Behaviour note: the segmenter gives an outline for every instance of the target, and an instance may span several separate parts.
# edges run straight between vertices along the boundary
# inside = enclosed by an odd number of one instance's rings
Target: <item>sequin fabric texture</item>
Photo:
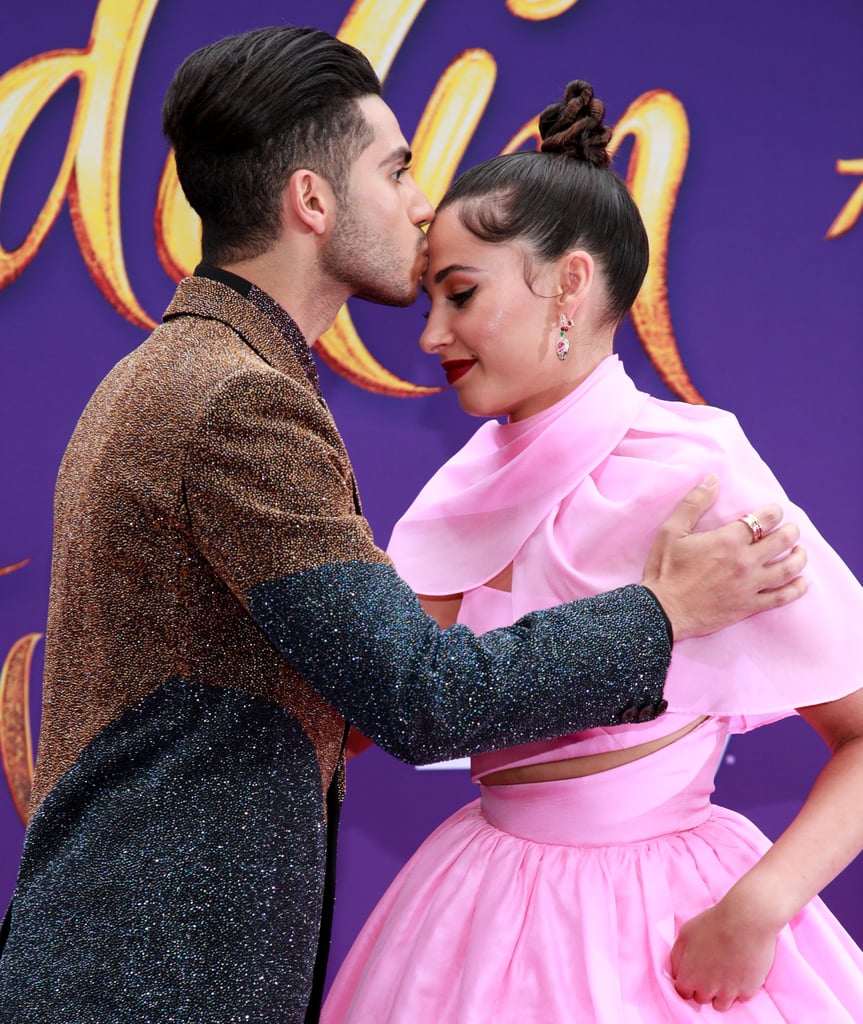
[[[511,629],[494,630],[477,639],[465,626],[456,625],[441,633],[425,615],[407,585],[387,566],[355,562],[310,569],[283,580],[258,584],[249,595],[254,614],[289,659],[302,665],[304,674],[322,692],[339,701],[340,690],[365,673],[353,718],[383,747],[408,762],[427,763],[576,731],[557,728],[550,721],[562,722],[572,710],[573,676],[580,680],[577,720],[587,727],[632,719],[634,709],[646,720],[656,716],[656,681],[665,671],[666,626],[660,621],[646,632],[640,604],[641,587],[625,587],[587,602],[528,614]],[[621,711],[619,677],[637,676],[641,685],[632,705]],[[402,614],[387,623],[379,611],[396,597]],[[592,635],[593,643],[586,649],[582,637]]]
[[[318,397],[322,397],[319,375],[308,344],[287,312],[267,293],[253,285],[248,290],[248,299],[266,315],[289,345],[291,351],[303,368],[307,377]]]
[[[0,961],[0,1021],[38,1020],[42,1024],[153,1022],[303,1022],[317,954],[326,854],[326,792],[339,773],[345,714],[378,743],[410,761],[454,756],[619,720],[625,710],[657,703],[670,653],[661,612],[645,590],[635,587],[525,620],[478,640],[461,627],[440,633],[374,542],[359,509],[352,469],[336,426],[279,325],[226,283],[196,277],[181,282],[160,328],[110,372],[85,409],[61,464],[55,506],[55,537],[41,732],[33,804],[6,949]]]

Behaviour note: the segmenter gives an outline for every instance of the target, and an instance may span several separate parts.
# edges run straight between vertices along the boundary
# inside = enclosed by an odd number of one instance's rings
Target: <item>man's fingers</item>
[[[708,634],[754,614],[788,604],[803,595],[808,587],[807,580],[799,576],[806,563],[806,552],[797,546],[799,531],[795,524],[780,525],[783,515],[779,505],[767,504],[748,513],[744,522],[729,522],[715,530],[695,530],[699,519],[714,502],[718,492],[718,481],[709,475],[681,501],[658,531],[644,568],[643,584],[651,590],[666,612],[676,640]]]
[[[768,588],[761,591],[753,598],[756,611],[771,610],[791,603],[805,594],[809,587],[809,580],[804,576],[797,576],[796,578],[785,584],[772,588]]]
[[[750,597],[745,606],[749,615],[782,607],[791,603],[804,595],[809,587],[809,580],[804,576],[798,575],[788,582],[765,588]]]
[[[760,524],[763,536],[768,535],[780,522],[782,518],[782,509],[774,503],[752,511],[751,515]],[[734,527],[739,531],[743,531],[741,535],[747,542],[754,542],[752,530],[746,523],[738,520]]]
[[[762,576],[759,589],[767,589],[780,586],[791,581],[801,573],[807,564],[808,556],[805,548],[798,545],[794,547],[782,557],[763,566],[761,570]]]
[[[758,592],[753,595],[753,610],[758,611],[766,611],[789,604],[803,595],[809,587],[809,581],[801,574],[807,563],[808,557],[805,548],[795,545],[781,557],[758,567],[757,584]],[[761,548],[771,538],[766,538],[757,546],[760,559],[766,549]],[[791,532],[800,534],[794,526]]]
[[[664,527],[675,535],[681,536],[692,532],[700,519],[715,501],[718,493],[718,479],[714,474],[709,474],[695,487],[687,493],[672,513],[665,521]]]
[[[800,531],[795,523],[787,523],[768,534],[754,545],[753,554],[761,563],[769,562],[792,549],[799,539]]]

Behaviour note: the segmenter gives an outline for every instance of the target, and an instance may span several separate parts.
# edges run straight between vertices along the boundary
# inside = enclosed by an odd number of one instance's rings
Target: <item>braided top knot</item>
[[[597,167],[609,167],[611,160],[606,148],[611,138],[611,130],[603,123],[605,104],[594,97],[592,85],[584,81],[576,80],[569,83],[565,91],[563,101],[548,106],[539,117],[539,129],[542,142],[539,151],[549,153],[559,153],[577,160],[583,161]]]

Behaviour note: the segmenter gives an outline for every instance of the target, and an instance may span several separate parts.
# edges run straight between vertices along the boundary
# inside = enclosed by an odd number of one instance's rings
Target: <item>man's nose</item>
[[[420,227],[426,226],[433,221],[435,214],[434,208],[416,182],[412,182],[415,192],[411,207],[411,218],[413,223]]]

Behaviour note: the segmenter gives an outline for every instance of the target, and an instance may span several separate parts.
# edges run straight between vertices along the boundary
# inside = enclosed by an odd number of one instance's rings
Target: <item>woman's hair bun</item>
[[[559,153],[588,163],[598,167],[608,167],[612,161],[606,149],[611,137],[611,130],[604,125],[605,105],[594,97],[592,85],[578,79],[568,84],[562,101],[548,106],[539,117],[539,128],[541,139],[540,152]]]

